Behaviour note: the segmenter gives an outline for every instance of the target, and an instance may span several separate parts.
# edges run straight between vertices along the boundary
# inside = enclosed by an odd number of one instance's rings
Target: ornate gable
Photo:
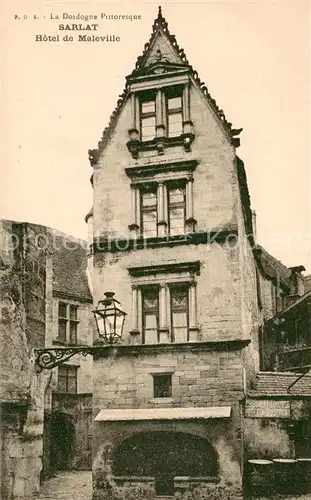
[[[187,72],[193,79],[200,89],[222,126],[232,144],[237,147],[239,146],[239,139],[234,137],[239,135],[242,129],[232,129],[232,124],[228,122],[223,111],[217,106],[216,102],[211,96],[205,83],[201,81],[196,70],[190,65],[183,49],[179,47],[175,36],[170,34],[167,23],[162,14],[161,6],[159,6],[158,15],[153,24],[151,37],[144,47],[143,54],[137,58],[135,68],[131,74],[126,77],[126,86],[117,103],[117,105],[110,118],[109,124],[103,131],[102,139],[99,141],[97,149],[89,150],[89,159],[92,166],[97,163],[103,150],[107,144],[116,124],[120,112],[125,102],[131,93],[130,83],[134,81],[138,81],[144,78],[148,79],[168,73],[181,74]],[[188,136],[193,135],[188,132]],[[133,142],[138,142],[135,138]]]

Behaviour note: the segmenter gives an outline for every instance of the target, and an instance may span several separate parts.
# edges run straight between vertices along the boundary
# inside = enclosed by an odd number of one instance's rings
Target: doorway
[[[52,415],[51,422],[51,468],[54,472],[59,471],[72,470],[72,460],[75,441],[75,427],[71,416],[62,412],[57,412]]]

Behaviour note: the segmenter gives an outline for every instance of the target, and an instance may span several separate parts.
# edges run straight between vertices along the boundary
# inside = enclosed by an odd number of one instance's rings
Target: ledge
[[[137,409],[101,409],[94,420],[97,422],[135,421],[158,420],[198,420],[213,419],[217,418],[226,419],[230,418],[231,414],[231,406],[215,406],[213,407],[188,407]]]
[[[142,476],[112,476],[112,480],[116,482],[154,482],[155,478],[154,477]]]
[[[165,404],[171,404],[175,402],[175,399],[171,397],[164,397],[160,398],[153,398],[149,400],[149,403],[160,405]]]
[[[103,344],[99,341],[95,343],[92,349],[94,358],[106,358],[110,356],[118,357],[119,356],[135,356],[143,354],[149,354],[153,355],[155,353],[177,351],[175,350],[190,352],[215,351],[229,351],[243,349],[250,343],[250,339],[247,340],[237,339],[221,341],[196,341],[184,343],[180,343],[134,344],[121,344],[107,345]]]
[[[200,261],[190,261],[188,262],[182,262],[166,263],[168,264],[162,263],[157,264],[142,266],[132,266],[127,268],[129,274],[133,277],[139,277],[148,275],[152,275],[155,273],[160,274],[167,273],[171,273],[177,270],[179,272],[187,271],[191,272],[192,271],[197,273],[195,274],[200,274]]]
[[[183,483],[203,482],[204,483],[216,483],[220,482],[220,477],[216,476],[204,476],[200,477],[176,476],[174,478],[174,482]],[[112,480],[116,482],[154,482],[155,478],[152,476],[112,476]]]
[[[101,236],[94,238],[92,248],[96,252],[110,253],[127,252],[133,250],[162,247],[166,246],[170,247],[178,245],[204,244],[209,245],[215,243],[224,243],[229,236],[238,234],[237,228],[208,232],[187,233],[187,234],[176,236],[169,236],[150,238],[126,238],[112,239]]]
[[[188,487],[186,486],[190,483],[219,483],[220,481],[220,477],[216,476],[205,476],[195,477],[189,476],[191,477],[181,476],[179,476],[174,477],[174,483],[176,488],[176,483],[180,483],[178,485],[179,488],[184,487]]]
[[[127,175],[131,178],[139,178],[148,176],[153,175],[157,173],[176,172],[181,172],[185,171],[190,173],[194,171],[198,164],[198,160],[195,159],[189,160],[182,159],[177,161],[173,161],[169,163],[165,162],[152,163],[143,165],[136,165],[129,167],[125,169]],[[153,147],[156,145],[152,142]]]
[[[93,304],[93,300],[91,296],[87,297],[84,295],[79,295],[70,293],[55,289],[53,289],[53,297],[71,300],[73,300],[77,302],[89,303]]]

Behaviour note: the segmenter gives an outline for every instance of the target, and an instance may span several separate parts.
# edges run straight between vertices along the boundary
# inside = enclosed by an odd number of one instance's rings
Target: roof
[[[277,279],[278,276],[281,282],[289,288],[291,284],[290,276],[291,278],[291,270],[288,268],[280,261],[274,257],[266,250],[261,246],[257,244],[256,251],[260,262],[260,266],[265,275],[272,279]]]
[[[198,73],[189,63],[183,48],[180,48],[177,42],[176,37],[169,32],[167,20],[163,17],[160,5],[158,11],[158,15],[153,24],[152,29],[152,33],[148,42],[144,45],[144,49],[142,53],[138,58],[136,62],[135,68],[130,76],[141,75],[144,65],[152,49],[155,40],[160,32],[168,41],[180,64],[189,70],[191,75],[209,104],[222,125],[224,130],[232,137],[240,133],[243,129],[232,129],[232,124],[228,122],[223,111],[218,106],[216,102],[211,96],[205,83],[199,79]],[[118,117],[123,106],[129,94],[129,86],[127,81],[125,87],[120,95],[115,108],[110,117],[108,126],[104,129],[101,140],[98,143],[98,148],[89,150],[89,159],[92,166],[97,163],[103,150],[107,144],[113,130],[117,122]]]
[[[86,272],[87,266],[87,245],[85,241],[76,239],[68,235],[51,230],[53,239],[52,249],[53,255],[54,280],[53,285],[53,293],[71,296],[77,298],[91,301],[92,299],[88,285]]]
[[[307,396],[311,397],[311,374],[306,374],[298,381],[288,391],[288,387],[296,381],[301,374],[278,372],[259,372],[256,377],[254,390],[248,392],[248,396],[263,396],[288,397],[289,395],[294,396]]]
[[[147,420],[172,420],[195,419],[222,418],[229,418],[231,414],[231,406],[224,406],[220,407],[199,407],[193,408],[189,407],[183,408],[161,408],[139,409],[101,409],[94,421],[127,421],[140,420],[138,421]]]

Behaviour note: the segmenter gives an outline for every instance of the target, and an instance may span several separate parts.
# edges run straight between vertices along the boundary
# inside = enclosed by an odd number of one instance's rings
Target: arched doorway
[[[62,412],[57,412],[52,415],[51,420],[51,467],[54,472],[58,470],[70,470],[72,467],[72,460],[75,437],[75,427],[71,416]]]
[[[113,458],[113,473],[117,476],[148,476],[155,477],[156,491],[156,495],[174,495],[174,477],[179,476],[188,476],[192,477],[209,476],[217,476],[218,464],[216,452],[207,439],[196,436],[182,433],[173,433],[164,431],[162,432],[148,432],[137,434],[122,442],[115,452]]]

